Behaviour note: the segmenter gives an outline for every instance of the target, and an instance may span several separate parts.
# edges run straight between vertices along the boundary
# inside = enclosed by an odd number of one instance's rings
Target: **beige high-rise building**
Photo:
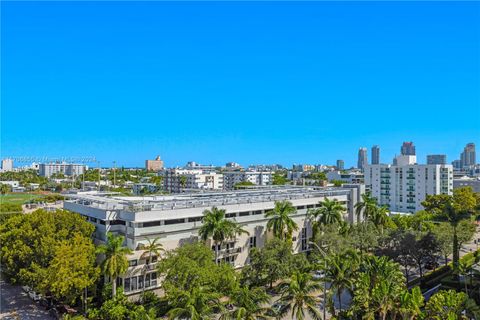
[[[160,156],[158,156],[154,159],[156,160],[146,160],[146,162],[145,166],[147,171],[159,171],[163,169],[164,165],[164,164],[163,160],[160,159]]]

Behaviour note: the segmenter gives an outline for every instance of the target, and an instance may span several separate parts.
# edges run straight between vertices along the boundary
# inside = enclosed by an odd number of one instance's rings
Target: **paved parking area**
[[[11,320],[9,319],[22,320],[49,320],[53,319],[44,308],[33,302],[25,292],[23,292],[20,286],[13,286],[0,279],[0,319]]]

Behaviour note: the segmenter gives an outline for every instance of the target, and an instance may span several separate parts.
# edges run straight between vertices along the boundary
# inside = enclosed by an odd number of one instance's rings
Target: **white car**
[[[37,292],[33,291],[34,290],[28,292],[29,297],[36,302],[40,300],[41,300],[42,296],[41,295],[36,293]]]

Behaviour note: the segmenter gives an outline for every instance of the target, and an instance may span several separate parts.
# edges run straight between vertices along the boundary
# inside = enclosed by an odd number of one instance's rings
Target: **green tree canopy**
[[[54,212],[49,212],[42,210],[37,210],[32,213],[11,216],[0,224],[1,260],[3,273],[11,282],[26,284],[44,294],[52,293],[56,298],[66,302],[70,302],[80,295],[80,291],[94,282],[97,274],[94,264],[95,258],[91,236],[94,230],[94,226],[84,220],[80,215],[64,210],[58,210]],[[58,275],[69,275],[64,279]]]

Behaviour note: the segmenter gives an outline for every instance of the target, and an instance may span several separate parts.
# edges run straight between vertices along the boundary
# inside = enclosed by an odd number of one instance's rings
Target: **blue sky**
[[[389,162],[404,141],[414,141],[420,163],[428,153],[447,153],[449,161],[456,159],[466,142],[475,142],[480,149],[480,2],[364,2],[193,2],[98,2],[3,2],[1,15],[1,120],[2,156],[96,157],[104,165],[142,166],[144,160],[160,154],[168,166],[182,165],[187,161],[218,164],[234,161],[247,165],[251,163],[331,163],[343,158],[348,166],[355,165],[358,147],[380,145],[382,162]]]

